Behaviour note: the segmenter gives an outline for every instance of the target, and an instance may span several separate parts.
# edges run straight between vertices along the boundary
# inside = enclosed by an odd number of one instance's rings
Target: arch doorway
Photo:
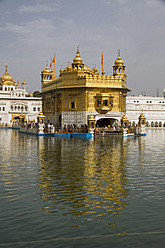
[[[106,127],[111,127],[115,125],[117,126],[118,124],[118,120],[114,118],[102,118],[98,120],[97,119],[96,126],[97,127],[103,127],[108,126]]]
[[[13,121],[18,123],[22,123],[20,122],[24,123],[26,120],[26,115],[24,114],[14,114],[13,113],[11,122],[13,122]]]

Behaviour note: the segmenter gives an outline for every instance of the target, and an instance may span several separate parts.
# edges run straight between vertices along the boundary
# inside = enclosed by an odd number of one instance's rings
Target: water
[[[48,248],[55,247],[113,247],[117,248],[126,247],[164,247],[165,241],[165,130],[149,130],[146,137],[124,138],[115,136],[105,137],[98,137],[94,140],[72,139],[66,139],[50,137],[39,137],[20,134],[13,130],[0,130],[0,243],[0,247],[44,247]]]

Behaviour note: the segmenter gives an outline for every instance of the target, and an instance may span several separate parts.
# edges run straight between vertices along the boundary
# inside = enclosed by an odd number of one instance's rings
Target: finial
[[[7,71],[7,67],[8,67],[6,63],[5,68],[6,66],[6,73]]]
[[[46,67],[48,67],[48,61],[46,61]]]
[[[120,57],[120,49],[118,49],[118,57]]]
[[[77,47],[77,54],[81,53],[79,51],[79,44]]]

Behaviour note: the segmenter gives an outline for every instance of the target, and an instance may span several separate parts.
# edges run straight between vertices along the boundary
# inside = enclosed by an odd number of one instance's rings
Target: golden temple
[[[113,67],[113,72],[111,76],[105,74],[103,70],[101,76],[95,65],[92,70],[83,62],[78,46],[76,55],[73,60],[73,62],[64,69],[60,69],[58,78],[54,78],[53,69],[48,67],[48,61],[45,69],[41,71],[41,85],[43,105],[43,112],[44,114],[50,122],[57,126],[62,127],[66,125],[74,125],[79,126],[88,124],[88,120],[90,115],[94,116],[97,125],[103,126],[107,125],[111,126],[116,121],[120,122],[122,116],[126,109],[126,94],[129,90],[126,85],[127,83],[127,76],[125,73],[125,66],[120,54],[120,49],[118,52],[118,56]]]

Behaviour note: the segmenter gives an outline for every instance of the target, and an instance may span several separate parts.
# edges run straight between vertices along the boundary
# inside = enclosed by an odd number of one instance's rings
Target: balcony
[[[100,113],[101,114],[105,114],[110,111],[112,110],[113,104],[113,97],[108,93],[97,93],[95,97],[95,107],[96,111]]]

